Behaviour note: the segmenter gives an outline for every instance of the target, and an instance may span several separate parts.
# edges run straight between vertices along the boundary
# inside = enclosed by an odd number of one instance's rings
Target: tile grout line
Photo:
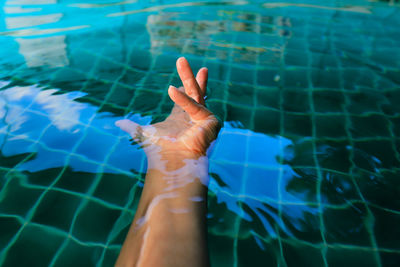
[[[22,232],[26,225],[29,224],[34,215],[34,212],[41,202],[45,196],[52,188],[58,181],[66,170],[70,157],[68,154],[65,162],[68,163],[63,165],[64,167],[59,174],[51,184],[45,189],[36,202],[28,212],[27,217],[23,226],[19,230],[14,237],[4,249],[2,253],[1,252],[0,265],[4,261],[8,250],[17,240],[19,236]],[[71,152],[73,152],[80,144],[87,135],[87,131],[85,131],[81,138],[77,142],[73,148]],[[99,62],[99,60],[96,60],[91,71],[93,73]],[[51,122],[42,132],[41,136],[43,136],[45,132],[51,125]],[[80,90],[81,91],[88,85],[88,79],[86,81]],[[91,122],[95,116],[95,114],[88,120]],[[39,144],[40,138],[37,140],[35,140],[35,144]],[[25,160],[21,161],[24,162]]]
[[[312,141],[313,160],[316,168],[317,176],[316,191],[318,206],[318,210],[320,230],[321,238],[323,242],[323,245],[321,249],[321,254],[325,267],[329,266],[328,265],[327,256],[327,248],[328,248],[325,235],[325,227],[323,219],[323,205],[321,199],[321,186],[323,178],[321,172],[317,155],[317,149],[315,140],[317,135],[316,130],[316,121],[314,113],[315,111],[314,107],[313,94],[313,90],[314,88],[312,78],[312,72],[308,70],[307,77],[309,86],[308,95],[309,105],[310,103],[312,134]],[[308,64],[309,68],[312,64],[312,58],[310,52],[310,47],[309,42],[306,42],[307,50],[307,54]],[[306,33],[309,37],[310,29],[309,25],[311,18],[309,18],[306,29]]]
[[[282,161],[284,157],[282,139],[285,134],[285,115],[284,100],[283,89],[284,91],[283,82],[285,79],[285,57],[286,44],[283,50],[282,48],[282,52],[280,60],[279,76],[281,82],[276,85],[279,90],[279,99],[278,103],[279,107],[279,127],[280,125],[279,134],[279,155]],[[280,221],[280,225],[283,231],[289,232],[283,219],[283,209],[282,205],[284,204],[282,194],[283,172],[284,172],[282,164],[279,168],[278,187],[278,216]],[[276,230],[278,239],[280,259],[282,266],[288,266],[284,256],[284,252],[282,244],[282,239],[280,233],[279,225],[276,225]]]
[[[375,219],[372,212],[369,207],[357,183],[354,178],[354,170],[356,166],[354,159],[355,158],[354,153],[354,144],[352,134],[350,130],[352,126],[351,119],[347,107],[351,105],[350,100],[344,90],[343,78],[339,80],[341,90],[344,98],[344,102],[342,106],[343,113],[345,118],[345,131],[348,138],[347,139],[350,145],[349,154],[349,160],[351,163],[349,174],[350,174],[350,178],[356,189],[358,194],[360,197],[365,208],[366,208],[367,212],[368,219],[373,221],[371,226],[369,222],[368,225],[365,218],[364,220],[364,224],[369,234],[370,241],[374,252],[374,258],[378,266],[381,267],[382,265],[379,253],[377,249],[377,245],[374,233],[373,226]],[[338,66],[339,72],[340,77],[343,77],[343,71],[342,73],[343,68],[341,60],[336,58]],[[332,44],[334,50],[338,50],[335,44]]]
[[[28,217],[25,222],[20,228],[16,234],[3,250],[0,255],[0,266],[4,262],[7,253],[10,247],[12,247],[17,240],[21,234],[26,225],[28,225],[34,215],[34,213],[37,207],[38,207],[42,200],[50,189],[56,184],[65,171],[69,162],[69,156],[67,156],[67,158],[65,162],[64,167],[57,177],[55,179],[49,186],[39,197],[35,204],[32,207],[27,213],[27,217]],[[80,144],[86,136],[86,130],[85,132],[75,145],[72,150],[74,151]],[[94,72],[94,70],[99,62],[99,60],[97,60],[94,64],[91,72]],[[88,82],[87,80],[82,87],[81,90],[82,90],[87,86]],[[90,121],[95,117],[95,113],[91,118]],[[44,131],[42,131],[42,136],[44,133]]]
[[[347,108],[346,107],[350,105],[349,99],[345,93],[344,96],[345,102],[343,106],[343,110],[345,115],[345,126],[346,124],[345,130],[347,134],[350,147],[349,152],[349,161],[351,162],[350,173],[351,180],[355,187],[357,192],[361,199],[364,206],[367,210],[368,220],[373,220],[372,225],[364,221],[365,226],[369,234],[370,241],[373,248],[375,252],[374,257],[378,266],[382,266],[380,258],[378,251],[373,229],[374,220],[375,220],[373,215],[357,183],[354,178],[354,170],[356,167],[354,160],[355,156],[354,155],[354,144],[351,132],[350,130],[351,126],[351,119],[347,112]]]
[[[115,225],[118,220],[124,214],[122,211],[120,215],[114,224],[113,227],[107,237],[106,247],[104,247],[101,255],[96,265],[101,266],[103,262],[106,253],[106,249],[108,246],[110,241],[110,236],[113,231],[115,227]],[[128,208],[130,204],[134,201],[135,197],[134,196],[137,189],[137,185],[142,181],[138,180],[135,184],[130,191],[134,190],[133,191],[132,197],[131,201],[127,201],[124,207],[124,211],[131,212]],[[131,58],[134,48],[131,48],[127,56],[126,61],[127,61]],[[144,170],[145,159],[146,158],[142,157],[141,162],[141,170]],[[120,77],[122,78],[126,73],[126,67]],[[105,162],[107,162],[108,158],[111,154],[111,153],[106,157]],[[118,141],[114,147],[115,148],[120,142],[120,140],[118,140]],[[118,80],[117,78],[116,83]],[[125,63],[128,64],[128,62]],[[131,194],[132,193],[128,194],[131,195]],[[137,41],[138,42],[139,38]]]
[[[233,267],[238,267],[238,244],[239,240],[240,226],[242,218],[243,210],[240,198],[236,201],[238,201],[238,205],[240,209],[240,214],[235,217],[234,228],[235,234],[233,244]],[[232,47],[229,51],[228,62],[227,66],[229,66],[229,70],[226,76],[224,90],[223,102],[224,114],[223,122],[227,121],[228,115],[228,110],[227,106],[229,94],[228,89],[229,88],[228,84],[230,81],[232,65],[233,51]],[[232,38],[231,43],[235,43],[239,34],[235,34]],[[244,165],[246,166],[248,159],[248,150],[246,150],[246,155],[245,157],[246,161]],[[241,189],[242,191],[246,181],[243,176],[243,178]],[[233,19],[228,25],[232,28]],[[244,176],[248,176],[245,168]],[[249,136],[246,141],[248,143]]]
[[[16,169],[16,167],[17,167],[26,162],[30,159],[35,156],[35,152],[32,152],[27,156],[20,162],[7,172],[4,176],[6,177]],[[47,129],[51,127],[52,125],[50,122],[42,131],[38,138],[32,142],[32,146],[40,144],[40,141],[45,133],[46,133]],[[25,113],[23,112],[30,111],[30,108],[33,104],[41,91],[42,90],[40,90],[33,99],[30,103],[30,104],[25,107],[21,113]],[[57,70],[52,76],[52,80],[55,79],[56,75],[62,70]],[[3,189],[6,188],[6,187],[11,180],[10,178],[3,187]],[[39,89],[47,89],[43,86],[39,87],[37,88]],[[1,262],[2,254],[1,252],[0,255],[0,264]],[[0,197],[3,193],[3,190],[0,191]],[[56,118],[60,117],[63,113],[59,114]],[[7,132],[7,136],[11,134],[11,132]],[[13,123],[16,119],[15,120],[14,120],[8,123]],[[47,117],[47,113],[43,115]],[[75,54],[76,50],[74,50]],[[92,37],[88,38],[89,39]]]
[[[119,138],[109,150],[112,151],[105,157],[102,164],[98,166],[95,179],[91,185],[86,193],[88,195],[92,195],[95,191],[103,176],[104,164],[106,164],[108,159],[119,143]],[[76,210],[73,218],[71,224],[70,229],[68,235],[72,235],[76,221],[79,216],[80,212],[84,209],[89,201],[90,200],[86,198],[81,201],[80,204]],[[124,76],[127,70],[125,68],[121,73],[115,80],[105,97],[102,103],[98,108],[99,111],[105,105],[117,86],[117,82]],[[69,239],[66,239],[57,252],[54,256],[49,266],[53,266],[56,262],[58,257],[69,243]],[[92,117],[92,121],[97,114],[96,112]],[[97,66],[96,64],[92,70],[96,70]],[[119,137],[119,133],[118,136]]]

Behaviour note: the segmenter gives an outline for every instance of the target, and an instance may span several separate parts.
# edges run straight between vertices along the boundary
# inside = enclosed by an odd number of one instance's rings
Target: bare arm
[[[220,127],[218,121],[212,113],[204,107],[204,98],[207,79],[207,69],[201,69],[195,78],[186,59],[180,58],[177,62],[177,69],[184,86],[181,90],[171,86],[168,92],[175,105],[170,115],[165,121],[153,125],[141,126],[127,120],[118,121],[117,125],[129,133],[135,140],[141,144],[146,153],[148,160],[148,167],[143,192],[134,219],[120,253],[116,266],[208,266],[209,262],[206,237],[207,237],[206,221],[208,170],[208,160],[206,154],[207,149],[212,141],[216,138]]]

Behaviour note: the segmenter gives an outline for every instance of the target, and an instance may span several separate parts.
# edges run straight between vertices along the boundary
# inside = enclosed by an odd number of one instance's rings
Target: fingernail
[[[177,60],[177,67],[181,67],[181,62],[179,62],[186,59],[183,57],[179,57]]]

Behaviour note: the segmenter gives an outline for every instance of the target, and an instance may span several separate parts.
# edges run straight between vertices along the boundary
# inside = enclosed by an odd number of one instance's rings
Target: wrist
[[[173,157],[175,158],[153,162],[149,162],[148,168],[145,181],[144,190],[145,195],[150,199],[168,193],[175,195],[169,200],[173,201],[177,200],[185,202],[191,199],[204,198],[207,196],[208,176],[208,161],[207,157],[201,157],[197,159],[188,159],[185,157]]]
[[[155,214],[151,211],[162,209],[172,216],[178,215],[183,212],[198,210],[199,207],[206,207],[207,199],[207,195],[208,173],[206,178],[202,177],[203,174],[193,170],[191,167],[187,167],[171,172],[164,172],[157,169],[148,169],[141,198],[142,205],[142,209],[138,210],[137,215],[141,217],[143,216],[148,217],[152,214]]]
[[[167,174],[179,170],[195,171],[206,170],[208,169],[208,159],[206,155],[198,154],[191,151],[162,151],[150,154],[146,153],[148,165],[148,169],[156,169],[161,171]]]

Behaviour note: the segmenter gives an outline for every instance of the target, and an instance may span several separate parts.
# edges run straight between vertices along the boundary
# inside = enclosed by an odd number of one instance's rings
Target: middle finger
[[[184,57],[182,57],[177,60],[177,70],[181,80],[185,89],[185,93],[192,98],[198,103],[202,103],[201,93],[200,92],[200,88],[196,80],[188,62]]]

